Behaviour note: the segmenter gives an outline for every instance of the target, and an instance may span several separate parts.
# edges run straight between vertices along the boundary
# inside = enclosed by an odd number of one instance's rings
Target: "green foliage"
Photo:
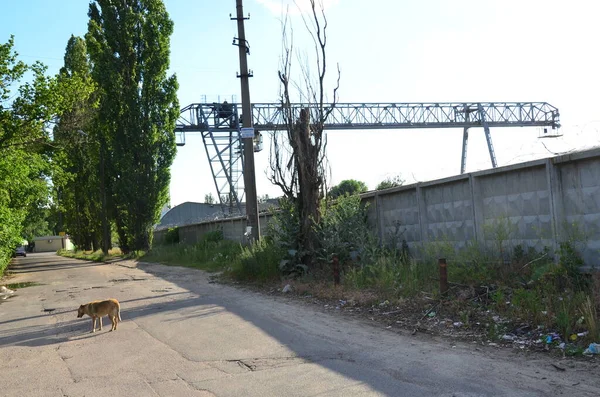
[[[293,201],[282,197],[279,201],[279,208],[276,210],[272,210],[272,217],[266,228],[266,234],[276,245],[285,250],[295,250],[300,258],[302,256],[303,250],[299,244],[300,224],[300,220],[298,210]]]
[[[124,255],[118,248],[109,250],[108,254],[104,254],[102,250],[90,251],[70,251],[65,249],[61,249],[57,251],[58,255],[71,258],[91,261],[98,262],[103,262],[118,258],[131,258],[130,256]]]
[[[345,273],[344,280],[344,284],[359,289],[369,289],[374,290],[382,296],[391,298],[406,297],[411,297],[417,295],[422,291],[435,292],[435,286],[430,281],[436,276],[437,266],[433,266],[431,262],[420,263],[389,251],[383,251],[374,263],[366,265],[360,268],[356,267],[351,268]]]
[[[204,199],[204,203],[207,204],[215,204],[215,199],[211,192],[207,194],[205,194]]]
[[[352,254],[362,253],[366,250],[367,246],[376,244],[367,224],[367,216],[366,207],[361,201],[360,197],[356,195],[341,196],[334,202],[322,201],[321,222],[316,226],[318,239],[320,248],[319,257],[321,261],[329,262],[335,254],[339,259],[343,263],[349,260]]]
[[[212,242],[216,243],[224,240],[223,230],[219,228],[219,229],[205,233],[202,237],[202,240],[208,242]]]
[[[164,243],[168,245],[173,244],[177,244],[180,242],[179,227],[173,227],[168,229],[165,235],[164,239]]]
[[[28,221],[28,214],[48,206],[48,186],[47,179],[51,172],[48,153],[51,146],[50,141],[45,125],[60,109],[62,98],[56,88],[56,80],[45,75],[46,67],[38,62],[30,66],[18,60],[17,54],[13,50],[14,40],[12,36],[6,44],[0,44],[0,265],[0,276],[8,264],[14,248],[21,244],[25,227],[29,225],[32,229],[39,220],[32,216]],[[29,82],[20,82],[28,72]]]
[[[119,237],[119,244],[124,251],[149,248],[151,244],[151,228],[158,220],[161,209],[168,199],[168,188],[170,180],[170,168],[176,152],[174,129],[180,111],[176,94],[178,86],[175,76],[168,76],[170,36],[174,29],[162,0],[133,0],[125,2],[115,2],[107,0],[95,0],[90,3],[88,31],[86,41],[92,64],[92,75],[98,86],[99,94],[99,104],[96,127],[106,161],[107,185],[110,195],[109,206],[116,225]]]
[[[22,288],[24,288],[42,285],[42,284],[35,282],[30,282],[25,282],[13,283],[5,285],[7,288],[15,290]]]
[[[98,139],[95,133],[94,122],[96,115],[98,93],[96,84],[92,79],[85,40],[79,37],[71,36],[67,45],[64,58],[64,65],[58,76],[58,86],[64,96],[63,109],[58,123],[54,130],[54,140],[57,147],[53,154],[53,161],[57,167],[53,176],[54,198],[59,214],[58,231],[65,231],[70,235],[75,245],[87,250],[98,249],[101,238],[100,177],[99,153],[100,149]]]
[[[247,247],[242,247],[242,252],[233,263],[231,268],[228,272],[233,278],[252,281],[264,282],[276,279],[280,276],[280,270],[279,266],[283,257],[285,256],[285,251],[272,242],[267,239],[262,239]]]
[[[402,186],[403,185],[405,181],[400,175],[397,175],[392,177],[388,177],[382,181],[378,184],[375,190],[381,190],[396,187]]]
[[[241,248],[239,244],[228,240],[218,239],[214,237],[219,235],[214,233],[210,235],[205,234],[199,243],[192,245],[183,244],[163,245],[156,245],[140,259],[144,261],[160,263],[165,265],[182,266],[196,268],[208,271],[220,271],[231,265],[241,253]]]
[[[351,179],[349,180],[343,180],[337,185],[331,188],[329,192],[329,197],[334,199],[346,195],[354,195],[362,193],[368,190],[367,186],[364,182]]]
[[[570,242],[564,242],[560,244],[559,255],[562,273],[568,282],[575,290],[580,291],[586,290],[590,288],[589,278],[584,275],[580,272],[580,268],[586,264]]]

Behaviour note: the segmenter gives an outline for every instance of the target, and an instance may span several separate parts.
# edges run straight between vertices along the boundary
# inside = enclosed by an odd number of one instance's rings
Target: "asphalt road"
[[[489,348],[475,349],[474,345],[462,345],[446,341],[400,334],[279,296],[275,297],[210,282],[206,273],[189,269],[125,261],[111,264],[99,264],[57,257],[53,254],[31,254],[26,258],[16,258],[13,264],[13,276],[1,284],[34,281],[42,285],[18,289],[14,297],[0,302],[0,396],[7,396],[326,396],[600,396],[598,369],[594,363],[561,361],[562,371],[552,366],[557,361]],[[110,332],[110,321],[105,317],[103,332],[90,333],[90,317],[76,318],[76,308],[87,301],[116,297],[121,303],[123,321],[116,332]]]

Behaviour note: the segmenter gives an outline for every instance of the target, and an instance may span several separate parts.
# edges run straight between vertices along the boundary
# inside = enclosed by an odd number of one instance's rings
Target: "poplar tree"
[[[168,76],[170,48],[170,37],[173,31],[173,26],[162,0],[95,0],[90,3],[88,30],[86,40],[92,64],[92,74],[99,88],[99,105],[97,123],[100,141],[105,155],[110,210],[116,224],[120,248],[126,253],[132,250],[147,250],[151,244],[151,228],[159,219],[161,209],[168,199],[168,188],[170,180],[170,168],[176,152],[174,129],[180,111],[176,94],[178,86],[175,75]]]
[[[64,98],[65,108],[54,131],[54,140],[57,146],[54,156],[54,162],[58,166],[53,175],[54,201],[58,206],[60,231],[67,231],[77,246],[86,250],[100,249],[101,231],[101,213],[99,182],[99,151],[98,142],[94,135],[94,119],[96,115],[96,86],[91,76],[85,40],[79,37],[71,36],[65,49],[64,64],[58,76],[58,86]]]

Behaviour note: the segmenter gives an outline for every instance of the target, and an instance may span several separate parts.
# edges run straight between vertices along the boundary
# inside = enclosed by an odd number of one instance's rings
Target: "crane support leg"
[[[492,165],[493,169],[497,167],[496,158],[493,146],[492,140],[488,123],[486,118],[486,114],[483,108],[482,104],[478,104],[478,108],[480,117],[480,121],[484,129],[486,139],[491,160]]]
[[[463,133],[462,151],[461,162],[461,174],[464,174],[466,169],[467,152],[468,138],[468,132],[469,128],[465,126]]]
[[[498,167],[497,166],[496,158],[494,150],[491,136],[489,126],[485,122],[484,129],[487,143],[490,156],[493,169],[494,168]]]

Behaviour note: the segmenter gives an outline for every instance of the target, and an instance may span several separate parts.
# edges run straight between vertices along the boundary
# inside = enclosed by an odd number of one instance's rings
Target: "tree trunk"
[[[317,147],[312,144],[310,134],[310,114],[309,109],[301,110],[300,119],[296,125],[293,136],[297,150],[298,183],[299,187],[298,205],[301,223],[300,227],[301,231],[300,241],[306,253],[303,259],[303,263],[308,266],[312,266],[315,261],[317,242],[317,237],[315,232],[314,225],[319,222],[320,218],[319,198],[320,194],[320,179],[318,166],[320,153]]]

